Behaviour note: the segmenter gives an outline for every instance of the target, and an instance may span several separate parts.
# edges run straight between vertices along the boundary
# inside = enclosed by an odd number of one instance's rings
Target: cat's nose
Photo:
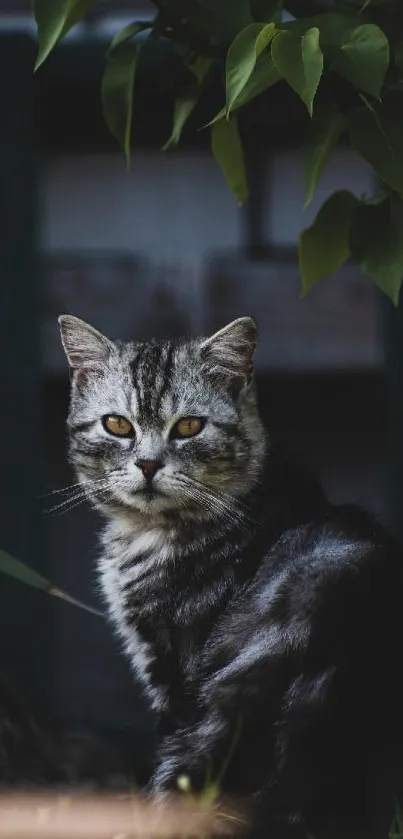
[[[141,470],[146,480],[151,480],[157,472],[163,465],[161,461],[153,460],[147,460],[141,459],[136,462],[137,467]]]

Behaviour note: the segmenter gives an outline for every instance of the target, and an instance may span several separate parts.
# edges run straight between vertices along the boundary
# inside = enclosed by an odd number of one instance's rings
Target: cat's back
[[[345,778],[346,789],[367,777],[364,773],[380,770],[393,786],[400,783],[401,749],[403,745],[402,707],[403,691],[400,678],[395,677],[396,663],[400,660],[403,636],[400,617],[403,587],[403,564],[399,549],[385,531],[368,515],[351,507],[329,508],[316,517],[284,531],[266,553],[256,574],[246,590],[240,592],[215,634],[208,651],[212,676],[206,684],[213,705],[224,703],[237,715],[242,711],[246,734],[242,744],[241,762],[261,767],[264,775],[268,754],[277,749],[290,760],[290,772],[295,771],[299,790],[303,780],[314,789],[322,784],[315,767],[320,767],[324,778]]]
[[[403,642],[399,616],[403,597],[403,557],[399,548],[384,529],[369,515],[354,506],[334,507],[330,505],[316,516],[283,531],[262,557],[258,570],[246,588],[237,595],[218,628],[212,646],[217,651],[225,646],[229,655],[241,656],[243,661],[257,664],[268,658],[302,656],[311,659],[316,668],[357,659],[363,661],[377,656],[384,662],[398,654]]]
[[[403,591],[403,553],[385,529],[369,514],[354,506],[329,507],[308,521],[284,531],[266,553],[251,588],[251,593],[258,611],[279,621],[316,622],[321,618],[334,631],[350,617],[357,625],[370,615],[373,623],[398,603]]]

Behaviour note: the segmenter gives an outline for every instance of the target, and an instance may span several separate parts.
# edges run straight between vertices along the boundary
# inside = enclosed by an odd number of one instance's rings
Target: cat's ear
[[[200,348],[202,358],[213,375],[229,385],[237,392],[251,381],[253,370],[253,357],[258,338],[257,323],[250,317],[241,317],[232,322],[201,343]]]
[[[58,318],[61,334],[61,340],[72,372],[79,374],[103,369],[113,350],[113,343],[107,338],[87,323],[80,319],[69,315],[62,315]]]

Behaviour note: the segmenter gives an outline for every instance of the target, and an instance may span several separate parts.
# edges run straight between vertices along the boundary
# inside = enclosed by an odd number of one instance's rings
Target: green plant
[[[137,65],[143,50],[152,50],[164,42],[184,70],[178,81],[171,134],[164,148],[176,147],[186,122],[206,90],[222,91],[222,106],[204,129],[211,132],[211,147],[227,182],[241,205],[248,197],[247,174],[239,122],[248,120],[249,105],[257,96],[281,83],[289,85],[305,105],[307,133],[305,151],[306,206],[310,203],[329,154],[340,141],[346,142],[373,167],[378,193],[358,199],[347,191],[335,193],[322,207],[311,227],[300,235],[299,254],[303,294],[352,255],[364,271],[397,305],[403,273],[403,15],[401,0],[154,0],[155,16],[151,21],[136,21],[122,30],[113,40],[108,51],[102,87],[104,114],[109,127],[130,158],[133,97]],[[39,46],[36,67],[40,66],[57,43],[97,0],[34,0]]]
[[[25,564],[13,557],[6,551],[0,549],[0,572],[12,577],[18,581],[40,590],[52,596],[56,597],[93,614],[102,617],[102,613],[94,608],[73,597],[66,592],[55,586],[49,581],[29,566]]]

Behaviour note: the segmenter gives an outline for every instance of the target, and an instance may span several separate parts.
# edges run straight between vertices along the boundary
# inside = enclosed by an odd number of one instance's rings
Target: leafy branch
[[[130,160],[136,70],[143,49],[153,49],[158,42],[169,42],[183,68],[183,80],[174,79],[176,100],[173,111],[171,133],[164,146],[165,151],[178,145],[191,115],[195,112],[202,94],[222,91],[222,107],[211,115],[206,131],[210,131],[212,151],[232,192],[240,204],[248,199],[248,189],[242,126],[248,120],[250,103],[276,85],[287,84],[306,106],[305,170],[306,206],[310,203],[330,154],[340,142],[346,143],[372,166],[375,183],[380,183],[380,194],[358,199],[346,192],[337,192],[323,206],[311,227],[300,235],[299,252],[303,292],[352,256],[371,280],[397,304],[403,275],[403,148],[403,17],[399,0],[193,0],[154,0],[155,16],[150,22],[135,21],[116,35],[107,53],[102,89],[103,108],[107,124]],[[34,9],[38,32],[38,68],[67,31],[85,15],[95,0],[34,0]],[[333,99],[328,79],[340,78],[346,92],[343,101]]]

